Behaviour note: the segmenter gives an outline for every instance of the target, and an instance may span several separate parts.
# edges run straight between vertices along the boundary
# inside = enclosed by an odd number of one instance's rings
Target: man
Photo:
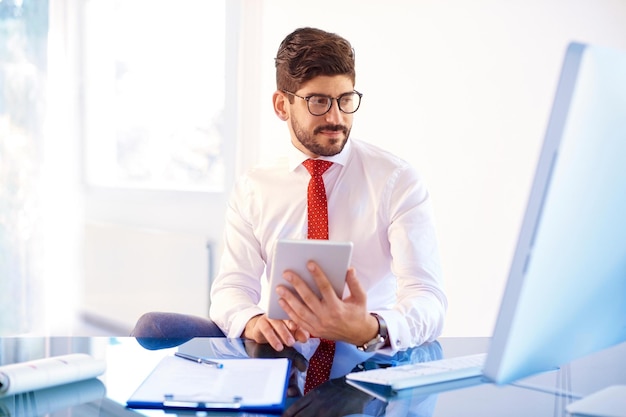
[[[355,90],[354,52],[348,41],[337,35],[313,28],[301,28],[288,35],[280,45],[276,59],[277,91],[272,95],[275,114],[286,123],[292,146],[289,155],[273,164],[252,169],[237,182],[228,205],[225,229],[225,247],[218,274],[211,288],[211,320],[171,313],[148,313],[139,320],[133,334],[139,338],[173,339],[172,344],[192,336],[215,336],[242,337],[270,345],[278,351],[313,337],[332,343],[337,340],[341,349],[351,346],[355,350],[391,352],[417,346],[435,339],[441,334],[447,302],[442,286],[440,264],[429,195],[421,179],[413,168],[403,160],[368,143],[349,138],[354,115],[360,106],[361,94]],[[271,320],[259,304],[261,297],[261,280],[278,238],[308,239],[313,225],[308,220],[307,185],[312,179],[309,169],[312,164],[327,164],[322,179],[328,219],[323,222],[325,239],[354,242],[352,266],[344,277],[350,294],[342,300],[336,296],[322,270],[314,262],[307,265],[322,294],[322,299],[316,297],[300,277],[290,272],[284,275],[304,301],[284,287],[279,287],[280,303],[292,320]]]
[[[442,286],[439,258],[429,195],[420,177],[406,162],[376,147],[349,137],[354,115],[360,106],[361,94],[355,91],[354,51],[348,41],[334,34],[311,28],[301,28],[288,35],[280,45],[276,59],[277,91],[272,95],[275,114],[286,123],[293,147],[288,156],[274,164],[250,170],[236,185],[228,206],[225,231],[225,248],[218,274],[212,286],[210,317],[228,337],[246,337],[262,343],[268,343],[277,350],[308,340],[311,336],[338,341],[366,348],[401,350],[434,340],[442,330],[447,301]],[[278,238],[307,239],[307,184],[311,176],[303,164],[307,159],[331,161],[332,165],[323,173],[328,209],[328,239],[354,242],[352,266],[345,277],[350,295],[342,300],[334,294],[323,272],[313,263],[307,266],[322,292],[322,300],[311,296],[311,291],[300,277],[292,273],[285,276],[306,302],[302,302],[284,286],[278,290],[283,308],[292,320],[270,320],[258,303],[261,296],[261,277]],[[386,327],[386,335],[380,335],[381,327]]]

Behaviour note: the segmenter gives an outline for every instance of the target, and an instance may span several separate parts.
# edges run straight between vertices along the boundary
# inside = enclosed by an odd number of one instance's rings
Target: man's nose
[[[342,120],[342,113],[339,108],[337,100],[333,100],[332,103],[330,110],[324,115],[325,117],[326,122],[334,124],[341,124]]]

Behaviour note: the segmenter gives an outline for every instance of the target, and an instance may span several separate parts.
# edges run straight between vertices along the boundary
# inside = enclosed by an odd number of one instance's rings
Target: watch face
[[[384,346],[385,342],[385,338],[377,334],[376,338],[373,339],[366,343],[362,346],[359,346],[358,349],[365,352],[371,352],[376,350]]]

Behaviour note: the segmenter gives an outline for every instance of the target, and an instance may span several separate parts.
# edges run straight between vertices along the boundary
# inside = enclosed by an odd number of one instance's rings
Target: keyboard
[[[403,365],[392,367],[372,369],[360,372],[349,373],[346,378],[351,381],[387,386],[394,390],[398,390],[445,382],[453,381],[482,375],[482,370],[486,357],[486,353],[477,354]]]

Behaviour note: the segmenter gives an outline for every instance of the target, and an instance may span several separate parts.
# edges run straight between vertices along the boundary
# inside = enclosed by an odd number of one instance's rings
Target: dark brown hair
[[[355,66],[354,51],[349,42],[338,35],[318,29],[306,27],[295,30],[284,39],[280,45],[275,60],[277,89],[295,92],[300,88],[302,84],[320,75],[328,76],[341,75],[348,75],[354,84],[355,78]]]

